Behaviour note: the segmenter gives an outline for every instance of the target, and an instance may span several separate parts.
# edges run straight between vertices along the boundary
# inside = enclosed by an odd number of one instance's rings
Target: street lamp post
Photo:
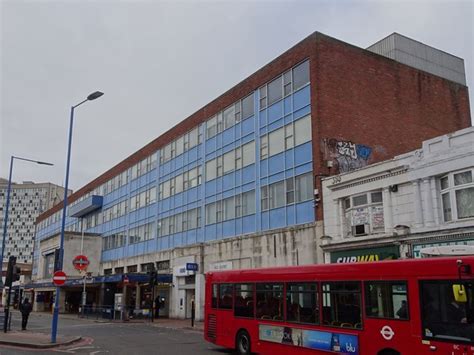
[[[104,94],[100,91],[96,91],[88,96],[85,100],[71,107],[70,116],[69,135],[66,167],[65,184],[62,217],[60,237],[60,244],[59,253],[58,268],[61,270],[63,267],[64,241],[65,224],[66,220],[66,214],[68,198],[67,193],[68,189],[70,162],[72,140],[72,136],[74,113],[74,109],[87,101],[91,101],[100,97]],[[60,287],[57,285],[56,290],[52,323],[51,343],[56,343],[57,329],[58,324],[59,308],[59,299]]]
[[[7,193],[5,211],[4,223],[3,228],[2,247],[0,259],[0,287],[3,287],[3,264],[4,254],[8,224],[10,197],[11,188],[12,180],[13,164],[15,159],[34,163],[38,164],[43,165],[53,166],[53,164],[51,163],[24,158],[21,157],[11,156],[10,164],[9,177],[7,189]]]

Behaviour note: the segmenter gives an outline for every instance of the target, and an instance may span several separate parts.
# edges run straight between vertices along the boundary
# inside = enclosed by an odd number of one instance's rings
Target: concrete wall
[[[74,257],[81,254],[81,235],[78,233],[65,233],[64,246],[63,270],[69,278],[77,278],[81,277],[79,271],[75,269],[72,263]],[[100,261],[102,242],[101,237],[97,236],[85,235],[83,253],[89,259],[90,263],[87,271],[92,273],[94,276],[99,275],[100,267]],[[40,281],[51,282],[51,279],[44,279],[44,272],[45,254],[54,253],[54,250],[59,248],[60,242],[59,235],[40,241],[38,264],[38,274],[33,276],[34,281]]]
[[[187,301],[194,290],[196,306],[196,319],[200,320],[204,319],[205,272],[212,270],[217,264],[225,265],[227,269],[258,268],[278,266],[303,265],[323,262],[323,254],[319,244],[323,229],[322,222],[313,223],[261,233],[251,234],[233,238],[169,250],[110,262],[106,262],[101,265],[101,270],[119,267],[125,267],[129,265],[138,265],[165,260],[170,260],[170,266],[173,273],[173,283],[170,289],[170,306],[169,315],[173,318],[186,318]],[[190,272],[184,273],[179,270],[188,263],[196,263],[200,266],[197,273]],[[185,284],[185,278],[190,275],[195,275],[195,284]]]

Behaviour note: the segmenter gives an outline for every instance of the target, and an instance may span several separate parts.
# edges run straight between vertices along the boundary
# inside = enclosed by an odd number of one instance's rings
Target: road
[[[87,354],[91,355],[116,354],[171,354],[176,355],[187,354],[198,355],[202,354],[211,355],[218,355],[231,354],[233,353],[208,343],[203,339],[202,332],[193,330],[181,329],[175,329],[153,326],[148,323],[117,323],[97,322],[90,320],[60,317],[59,330],[59,335],[71,335],[82,336],[83,340],[70,346],[47,350],[27,350],[4,346],[0,346],[0,355],[8,354]],[[28,325],[28,331],[33,332],[50,333],[51,319],[50,315],[32,313]],[[19,329],[21,325],[15,317],[12,323],[12,329]]]

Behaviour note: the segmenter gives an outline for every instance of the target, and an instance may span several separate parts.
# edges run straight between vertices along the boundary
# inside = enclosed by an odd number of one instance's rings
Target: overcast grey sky
[[[14,181],[52,182],[63,186],[64,178],[70,106],[81,101],[92,91],[101,90],[106,94],[96,101],[87,103],[76,109],[70,181],[70,188],[78,189],[128,156],[257,70],[315,30],[364,48],[393,32],[397,32],[465,59],[468,86],[473,86],[473,36],[474,2],[470,0],[431,1],[237,1],[37,1],[1,0],[1,92],[0,177],[7,178],[10,155],[50,161],[56,165],[50,168],[21,162],[15,162]]]

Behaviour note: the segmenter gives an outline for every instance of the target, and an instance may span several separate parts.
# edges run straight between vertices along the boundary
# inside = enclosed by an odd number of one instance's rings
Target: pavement
[[[38,349],[45,349],[57,347],[70,345],[76,342],[78,342],[83,338],[80,336],[61,336],[57,337],[56,343],[51,343],[50,334],[39,333],[35,332],[25,331],[10,331],[6,333],[0,333],[0,344],[3,345],[15,346],[27,348]]]
[[[13,330],[6,333],[0,332],[0,345],[5,345],[29,349],[47,349],[64,347],[81,341],[83,337],[76,335],[58,335],[56,343],[51,343],[50,332],[45,333],[37,332],[33,329],[24,331]],[[150,319],[132,319],[128,321],[99,319],[91,318],[80,318],[76,315],[68,314],[62,314],[58,317],[63,320],[67,319],[73,321],[75,320],[85,322],[95,323],[124,324],[141,324],[157,328],[162,328],[170,330],[190,330],[203,333],[204,327],[204,322],[196,322],[191,327],[191,320],[186,320],[162,318],[156,319],[152,323]],[[52,315],[45,313],[32,313],[33,317],[39,319],[43,318],[50,319]]]

